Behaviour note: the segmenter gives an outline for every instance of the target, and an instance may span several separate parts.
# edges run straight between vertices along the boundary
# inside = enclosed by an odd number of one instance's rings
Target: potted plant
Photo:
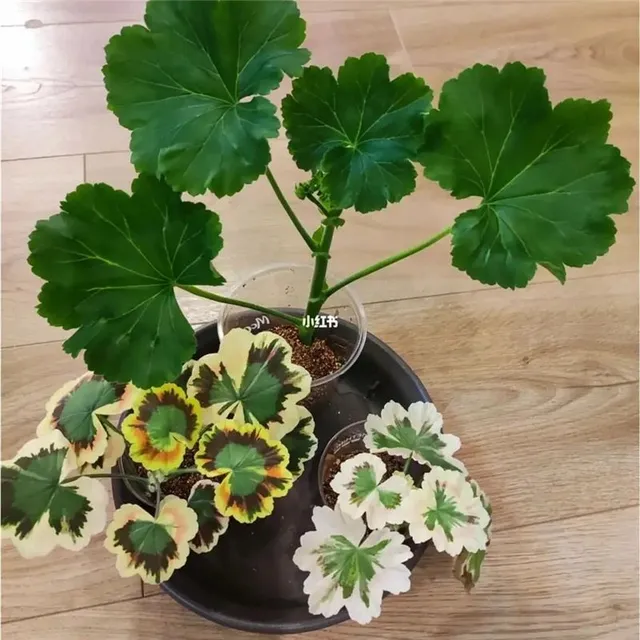
[[[283,372],[302,366],[310,388],[289,403],[310,408],[320,452],[343,426],[377,414],[391,399],[404,407],[430,400],[423,385],[398,355],[367,331],[365,313],[349,285],[450,237],[453,266],[480,282],[512,289],[527,286],[540,266],[564,283],[567,268],[589,265],[613,246],[616,230],[611,215],[625,212],[634,183],[627,160],[607,140],[611,115],[608,102],[571,99],[552,105],[542,70],[514,62],[499,68],[477,64],[443,84],[436,109],[426,82],[410,72],[391,79],[386,58],[373,52],[347,59],[337,72],[307,64],[311,54],[304,48],[305,24],[292,0],[151,0],[146,7],[145,24],[125,27],[107,43],[104,72],[109,107],[131,134],[131,157],[138,174],[128,194],[104,184],[82,184],[62,201],[60,213],[38,222],[29,240],[31,270],[44,280],[37,311],[53,325],[75,331],[63,346],[74,357],[82,353],[91,373],[73,386],[70,416],[77,401],[84,417],[78,431],[73,417],[65,433],[55,426],[66,409],[50,409],[42,434],[3,469],[3,488],[12,507],[3,521],[19,548],[21,535],[42,533],[41,551],[50,548],[52,531],[61,545],[78,549],[86,533],[101,530],[102,518],[81,517],[71,523],[65,500],[75,500],[103,473],[122,455],[123,437],[134,433],[130,415],[119,425],[105,417],[129,410],[141,426],[123,465],[141,465],[154,486],[142,494],[116,477],[113,482],[115,503],[146,505],[154,526],[177,527],[184,535],[168,543],[180,559],[197,523],[173,498],[168,506],[145,504],[162,497],[162,485],[178,473],[166,455],[154,470],[139,449],[156,428],[139,418],[143,408],[164,406],[158,393],[169,383],[174,403],[162,411],[180,423],[178,429],[160,433],[165,447],[181,460],[200,453],[205,432],[262,428],[275,443],[293,424],[280,414]],[[302,572],[291,562],[301,534],[310,528],[312,507],[321,500],[314,462],[285,498],[276,500],[275,513],[246,527],[230,527],[213,551],[190,560],[164,584],[173,596],[206,616],[229,625],[265,631],[303,631],[345,619],[344,611],[327,621],[310,616],[302,594]],[[240,284],[229,297],[215,289],[226,281],[211,263],[223,248],[220,216],[183,195],[231,196],[263,175],[308,249],[313,265],[267,268]],[[401,252],[337,281],[329,273],[332,243],[349,209],[371,215],[411,195],[420,173],[459,199],[475,198],[448,227]],[[318,226],[313,232],[303,226],[271,171],[269,141],[281,131],[276,105],[266,97],[280,85],[285,75],[294,78],[291,91],[281,102],[281,115],[292,158],[309,176],[294,192],[318,208]],[[176,289],[224,304],[218,322],[195,332],[179,308]],[[213,488],[201,467],[198,504],[223,506],[229,483]],[[273,341],[273,350],[245,350],[251,333]],[[208,358],[238,363],[207,366],[199,383],[192,360],[202,369]],[[22,491],[38,496],[38,508],[27,513]],[[258,410],[244,403],[248,390],[259,395]],[[155,577],[159,581],[171,575],[165,562]],[[132,508],[126,518],[143,518],[141,510]],[[415,563],[423,547],[416,547],[408,564]],[[202,432],[191,424],[204,414]],[[228,418],[237,427],[219,427]],[[283,466],[287,455],[276,445]]]

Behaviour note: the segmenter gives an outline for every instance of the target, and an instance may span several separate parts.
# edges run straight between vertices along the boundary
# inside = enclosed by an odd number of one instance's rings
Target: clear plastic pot
[[[364,307],[349,286],[343,288],[326,301],[319,314],[319,322],[327,325],[316,328],[316,335],[325,340],[342,361],[341,367],[336,371],[313,381],[311,398],[315,400],[324,395],[332,388],[332,384],[355,363],[362,351],[367,337],[367,325]],[[240,299],[269,308],[274,308],[293,316],[303,317],[309,293],[313,271],[311,266],[283,264],[268,267],[254,273],[237,284],[227,293],[228,297]],[[221,340],[231,329],[239,327],[247,328],[256,333],[277,325],[287,324],[286,320],[232,305],[223,305],[218,320],[218,335]],[[338,326],[327,326],[334,323],[330,318],[335,318]],[[345,325],[357,331],[344,331]]]

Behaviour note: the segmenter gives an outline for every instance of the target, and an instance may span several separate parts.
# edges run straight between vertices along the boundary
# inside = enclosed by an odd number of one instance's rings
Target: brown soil
[[[277,325],[267,329],[285,339],[292,348],[292,360],[294,364],[301,366],[309,372],[313,380],[318,379],[335,372],[342,366],[343,361],[332,349],[325,339],[315,338],[310,346],[301,342],[296,327],[289,325]]]
[[[188,500],[191,489],[194,484],[205,477],[198,473],[192,473],[171,477],[161,484],[161,490],[163,495],[175,495],[186,500]],[[194,450],[187,450],[180,468],[189,468],[195,466],[194,459]],[[147,471],[140,463],[134,463],[137,474],[142,477],[147,477]]]
[[[332,454],[330,460],[328,454],[327,459],[328,470],[323,482],[323,491],[327,505],[332,508],[336,505],[337,495],[330,486],[330,484],[339,471],[341,464],[346,460],[364,451],[350,449],[352,450],[339,452],[338,455]],[[383,452],[374,454],[381,458],[387,467],[387,471],[383,477],[384,481],[395,472],[403,470],[406,460],[397,456],[392,456],[387,453]]]

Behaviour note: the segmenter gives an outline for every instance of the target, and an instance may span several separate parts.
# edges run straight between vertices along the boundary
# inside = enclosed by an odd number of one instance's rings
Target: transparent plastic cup
[[[325,340],[343,363],[338,370],[312,381],[310,403],[327,395],[335,383],[357,360],[365,344],[367,333],[367,323],[364,307],[349,286],[343,288],[331,297],[320,310],[319,322],[329,325],[331,316],[337,320],[337,326],[317,326],[316,336]],[[311,266],[291,264],[280,264],[267,267],[250,275],[236,285],[227,293],[228,297],[240,299],[284,312],[297,317],[303,317],[309,293],[313,271]],[[280,325],[287,325],[287,320],[232,305],[223,305],[218,320],[218,333],[220,340],[233,328],[246,328],[255,333]]]

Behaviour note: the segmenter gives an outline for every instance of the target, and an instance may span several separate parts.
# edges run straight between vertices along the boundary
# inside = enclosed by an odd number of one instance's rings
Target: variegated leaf
[[[385,451],[392,455],[408,458],[412,458],[422,464],[460,471],[466,474],[466,470],[462,462],[454,458],[453,454],[460,448],[460,440],[456,435],[442,433],[443,421],[441,415],[432,403],[420,402],[412,403],[407,410],[395,401],[389,401],[383,408],[380,416],[369,415],[365,423],[365,446],[373,453]]]
[[[37,435],[44,435],[54,430],[58,429],[71,444],[71,448],[75,456],[75,464],[80,468],[97,462],[107,451],[109,437],[98,416],[115,416],[130,408],[134,389],[130,385],[108,382],[101,376],[89,372],[67,383],[52,395],[46,405],[46,415],[37,428]]]
[[[150,471],[168,471],[178,468],[183,460],[186,449],[195,446],[203,426],[200,406],[196,400],[188,397],[180,387],[172,383],[168,383],[162,386],[145,391],[139,394],[134,402],[133,411],[123,422],[122,431],[125,438],[130,444],[129,456]]]
[[[274,499],[285,495],[292,486],[292,475],[287,469],[289,455],[282,443],[270,439],[268,431],[260,426],[248,425],[238,425],[230,419],[215,426],[203,434],[200,440],[199,449],[195,456],[195,462],[198,469],[202,474],[211,477],[220,477],[221,481],[215,492],[215,506],[221,514],[232,517],[241,522],[249,523],[268,515],[273,511]]]
[[[314,433],[315,425],[314,420],[310,412],[303,406],[298,407],[299,418],[298,423],[293,430],[283,436],[281,442],[287,448],[289,455],[289,460],[288,469],[292,474],[294,480],[301,476],[304,471],[304,464],[314,456],[318,445],[318,441]]]
[[[188,506],[196,512],[198,523],[198,531],[189,545],[192,550],[197,553],[205,553],[211,551],[216,545],[221,535],[225,533],[228,527],[229,519],[221,515],[215,506],[215,493],[218,483],[204,479],[194,484],[189,495]]]
[[[71,550],[80,550],[88,544],[92,536],[102,532],[106,523],[107,491],[98,480],[85,477],[70,480],[71,476],[78,474],[75,464],[75,456],[70,444],[58,429],[54,430],[26,443],[14,458],[2,463],[1,472],[2,514],[2,535],[9,538],[22,556],[28,558],[45,555],[58,546]]]
[[[239,424],[251,424],[260,425],[268,429],[272,438],[279,440],[299,423],[297,403],[309,394],[311,379],[309,372],[291,362],[292,349],[282,337],[270,332],[264,332],[254,335],[246,329],[232,329],[225,337],[217,354],[207,355],[200,359],[189,382],[188,393],[197,399],[204,410],[205,423],[214,423],[230,418]]]
[[[106,549],[117,556],[116,567],[122,577],[140,576],[145,583],[158,584],[169,579],[174,571],[185,565],[189,552],[189,542],[196,534],[198,527],[196,514],[183,499],[171,495],[162,499],[157,519],[139,506],[132,504],[123,504],[114,514],[113,519],[107,528],[105,543]]]

